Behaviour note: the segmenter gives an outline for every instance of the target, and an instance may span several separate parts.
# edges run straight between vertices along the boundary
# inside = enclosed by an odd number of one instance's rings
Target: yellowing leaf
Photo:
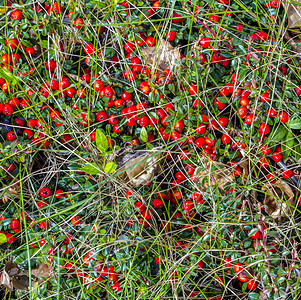
[[[107,138],[103,132],[98,129],[96,131],[96,145],[98,149],[102,152],[106,152],[108,148],[109,147]]]
[[[91,163],[93,164],[88,164],[81,168],[81,171],[87,172],[86,173],[91,175],[95,175],[100,173],[100,171],[95,163]]]
[[[105,172],[108,173],[113,173],[116,169],[118,165],[113,162],[108,162],[110,163],[107,163],[104,169]]]

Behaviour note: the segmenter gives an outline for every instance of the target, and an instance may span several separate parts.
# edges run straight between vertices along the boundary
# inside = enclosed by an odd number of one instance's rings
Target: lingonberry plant
[[[284,1],[191,0],[187,1],[147,0],[25,1],[4,1],[0,11],[2,29],[0,35],[0,262],[0,296],[4,299],[247,299],[255,300],[300,298],[300,181],[301,79],[297,29],[290,30],[290,11]]]

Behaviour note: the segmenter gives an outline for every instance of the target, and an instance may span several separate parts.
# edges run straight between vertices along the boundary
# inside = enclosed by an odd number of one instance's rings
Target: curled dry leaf
[[[44,281],[40,278],[47,278],[51,277],[51,272],[48,265],[44,263],[41,263],[37,269],[32,269],[31,272],[32,275],[38,278],[38,282],[39,284],[43,282]]]
[[[288,24],[288,28],[297,28],[301,27],[301,0],[291,0],[289,1],[284,1],[282,2],[285,9],[286,11],[287,9]]]
[[[19,269],[18,265],[10,261],[11,262],[7,262],[1,275],[0,281],[0,285],[1,284],[7,287],[8,291],[12,291],[14,289],[21,290],[25,290],[28,288],[29,284],[29,279],[24,272]]]
[[[29,287],[29,279],[28,272],[20,270],[17,264],[11,262],[7,262],[1,275],[0,280],[0,284],[4,285],[10,291],[14,290],[12,289],[19,290],[27,290]],[[40,277],[46,278],[50,278],[50,270],[47,264],[41,263],[37,269],[31,269],[32,279],[32,285],[38,282],[39,284],[43,282]]]
[[[20,191],[20,186],[16,183],[6,189],[1,199],[1,200],[3,203],[7,203],[9,199],[10,196],[13,195],[19,195]]]
[[[294,203],[294,194],[290,186],[283,180],[280,180],[273,184],[269,183],[265,184],[262,189],[265,193],[264,206],[265,204],[268,208],[266,212],[273,218],[279,221],[288,215],[290,215],[291,207]]]
[[[205,168],[196,168],[194,175],[194,181],[200,185],[200,191],[205,192],[209,187],[218,186],[220,190],[224,190],[225,185],[234,181],[233,169],[230,167],[218,162],[214,161],[209,161]]]
[[[160,69],[158,70],[164,71],[165,69],[169,69],[171,70],[174,65],[175,65],[176,61],[180,61],[181,58],[179,49],[178,47],[174,48],[170,43],[164,40],[160,40],[157,44],[156,46],[151,47],[147,47],[143,49],[142,48],[142,53],[145,60],[147,64],[155,69]]]
[[[136,187],[147,184],[151,181],[155,174],[157,170],[159,161],[161,158],[161,152],[157,147],[149,151],[138,151],[133,153],[129,153],[125,154],[122,158],[116,159],[119,167],[118,172],[125,171],[121,174],[121,178],[125,181],[131,184]]]
[[[0,277],[0,285],[5,285],[9,292],[11,292],[13,289],[13,284],[9,275],[6,270],[6,268],[5,268],[2,273]]]

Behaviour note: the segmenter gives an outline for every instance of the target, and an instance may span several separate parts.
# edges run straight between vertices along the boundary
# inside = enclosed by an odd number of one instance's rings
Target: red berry
[[[27,47],[26,46],[25,50],[28,55],[33,56],[35,53],[35,49],[31,46]]]
[[[226,127],[229,121],[229,119],[225,117],[220,117],[219,120],[219,122],[222,127]]]
[[[97,91],[102,91],[104,89],[105,85],[103,81],[101,80],[96,80],[94,84],[94,90]]]
[[[257,288],[258,284],[258,282],[254,280],[250,280],[247,285],[248,289],[251,290],[255,290]]]
[[[75,19],[74,23],[74,27],[78,29],[81,29],[82,28],[84,23],[83,19],[79,18]]]
[[[13,115],[12,114],[14,110],[12,105],[8,104],[4,105],[4,106],[2,110],[2,113],[7,116]]]
[[[174,129],[179,132],[180,132],[184,129],[185,125],[183,120],[178,121],[174,126]]]
[[[202,123],[197,127],[196,132],[199,134],[204,134],[206,131],[206,125]]]
[[[162,200],[160,199],[154,199],[153,202],[153,206],[158,209],[159,209],[163,208],[164,204]]]
[[[149,125],[150,121],[149,122],[149,117],[147,116],[142,116],[139,120],[139,124],[141,127],[145,127]]]
[[[262,147],[261,150],[264,155],[268,155],[272,152],[271,148],[265,145],[265,146]]]
[[[259,132],[260,136],[266,135],[270,133],[270,129],[269,125],[265,123],[261,123],[259,127]]]
[[[95,120],[98,122],[105,122],[103,121],[107,120],[108,117],[106,112],[105,111],[101,111],[97,113],[95,113]]]
[[[130,82],[135,81],[137,77],[137,73],[136,72],[131,70],[132,69],[126,69],[124,72],[124,77],[130,81]]]
[[[258,239],[262,238],[262,235],[260,231],[259,230],[255,232],[251,237],[253,239]]]
[[[19,20],[21,19],[23,15],[21,11],[19,10],[15,10],[11,12],[11,18],[15,20]]]
[[[51,194],[51,190],[47,187],[43,187],[40,191],[40,196],[44,198],[46,198],[50,196]]]
[[[203,38],[202,38],[200,42],[202,47],[204,48],[208,48],[210,46],[211,40],[210,38],[205,37]]]
[[[179,13],[173,12],[173,17],[172,22],[175,23],[180,23],[184,21],[184,18],[181,18],[181,15],[177,14]]]
[[[195,144],[200,148],[204,146],[203,145],[205,144],[205,138],[203,137],[199,137],[199,138],[195,140]]]
[[[132,52],[134,50],[135,46],[135,44],[131,42],[127,42],[124,46],[125,51],[128,53]]]
[[[269,94],[265,93],[261,96],[260,100],[263,102],[270,102],[271,100],[269,98]]]
[[[156,45],[156,39],[154,37],[150,36],[148,37],[147,37],[145,41],[148,46],[151,47]]]
[[[13,243],[16,239],[14,235],[11,233],[6,233],[7,244],[8,243],[9,244]]]
[[[50,85],[51,89],[56,90],[60,89],[59,88],[59,82],[57,80],[53,79],[52,79],[50,83]]]
[[[192,84],[193,85],[189,86],[189,90],[188,90],[190,95],[197,95],[198,91],[198,89],[196,85]]]
[[[239,262],[236,264],[235,263],[234,270],[235,273],[240,273],[244,268],[243,264]]]
[[[267,116],[270,117],[276,117],[277,115],[277,111],[273,109],[269,109],[267,112]]]
[[[104,96],[109,98],[113,96],[114,92],[112,88],[109,86],[108,86],[104,88],[103,91]]]
[[[243,106],[239,108],[237,112],[238,114],[242,119],[246,117],[248,112],[248,109],[244,106]]]
[[[47,61],[45,66],[48,71],[52,72],[56,69],[57,65],[57,63],[53,60],[49,60],[51,61]]]
[[[174,31],[168,31],[166,34],[166,39],[171,42],[175,40],[177,35],[178,34]]]
[[[137,201],[134,206],[136,206],[134,207],[142,213],[146,208],[144,204],[143,204],[139,201]]]
[[[13,230],[20,229],[21,225],[19,220],[15,219],[13,219],[10,224],[10,228]]]
[[[278,162],[282,160],[282,154],[278,152],[274,152],[272,155],[273,160],[277,163]]]
[[[14,131],[9,131],[6,136],[6,138],[8,141],[12,141],[16,139],[17,137]]]
[[[194,208],[194,204],[192,200],[186,200],[183,205],[183,210],[189,211],[193,209]]]
[[[279,118],[282,123],[284,123],[288,122],[289,118],[289,115],[285,112],[280,112],[279,114]]]
[[[291,170],[285,170],[283,173],[284,180],[285,179],[287,179],[292,177],[293,175],[293,171]]]
[[[216,139],[212,139],[208,137],[206,137],[205,141],[207,145],[212,147],[212,145],[213,147],[216,141]]]
[[[253,122],[254,116],[253,114],[248,114],[245,118],[245,123],[250,126]]]
[[[46,231],[49,227],[49,223],[46,219],[44,222],[43,220],[40,224],[40,229]]]
[[[71,219],[71,224],[74,225],[78,225],[81,221],[81,220],[80,216],[77,215],[75,216]]]
[[[224,134],[223,135],[221,139],[222,142],[226,144],[229,144],[231,141],[231,137],[226,133]]]

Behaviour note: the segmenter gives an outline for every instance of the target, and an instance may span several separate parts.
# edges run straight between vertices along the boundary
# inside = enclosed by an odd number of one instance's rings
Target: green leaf
[[[272,140],[276,141],[280,141],[284,139],[283,138],[286,136],[287,132],[287,129],[285,127],[281,126],[280,125],[273,137]]]
[[[243,46],[244,45],[238,45],[238,47],[245,55],[247,52]]]
[[[248,236],[250,237],[254,234],[260,230],[258,228],[254,228],[249,232]]]
[[[98,149],[102,152],[106,152],[108,148],[109,147],[107,138],[104,134],[103,132],[98,129],[96,131],[96,145]]]
[[[221,143],[221,139],[218,139],[216,143],[215,144],[215,150],[218,154],[219,152]]]
[[[288,133],[287,131],[287,134],[285,138],[285,143],[286,147],[290,149],[290,151],[294,144],[294,137],[293,133],[289,131]]]
[[[260,298],[259,299],[259,294],[254,292],[250,292],[252,293],[248,293],[250,294],[248,295],[250,300],[259,300]]]
[[[293,153],[296,160],[299,160],[301,157],[301,145],[297,145],[294,150]]]
[[[6,235],[2,233],[0,233],[0,244],[6,243],[7,241]]]
[[[291,155],[292,149],[295,143],[295,141],[294,136],[292,132],[287,132],[287,135],[286,135],[282,145],[283,149],[283,160],[285,160]]]
[[[108,174],[115,172],[115,170],[116,170],[118,166],[117,164],[113,162],[108,162],[110,163],[107,163],[104,169],[105,174],[106,173],[110,173]]]
[[[301,129],[301,120],[298,118],[294,118],[296,119],[290,119],[288,124],[291,129]]]
[[[87,172],[86,173],[91,175],[95,175],[100,173],[100,171],[98,167],[95,163],[91,163],[93,164],[88,164],[81,168],[81,171]]]
[[[229,101],[230,100],[226,97],[225,96],[221,97],[218,97],[217,100],[222,103],[228,103]]]
[[[148,142],[148,135],[147,131],[145,127],[144,126],[141,130],[140,135],[141,140],[144,142]]]
[[[16,76],[13,75],[10,71],[0,68],[0,77],[4,78],[7,81],[12,85],[16,85],[18,81],[17,80]]]
[[[250,247],[252,243],[250,240],[244,242],[244,247],[245,249]]]
[[[108,46],[105,50],[104,54],[106,58],[112,58],[112,56],[116,53],[115,50],[115,49],[109,47]]]
[[[42,47],[47,49],[48,47],[48,40],[42,40],[40,43],[40,44]]]

